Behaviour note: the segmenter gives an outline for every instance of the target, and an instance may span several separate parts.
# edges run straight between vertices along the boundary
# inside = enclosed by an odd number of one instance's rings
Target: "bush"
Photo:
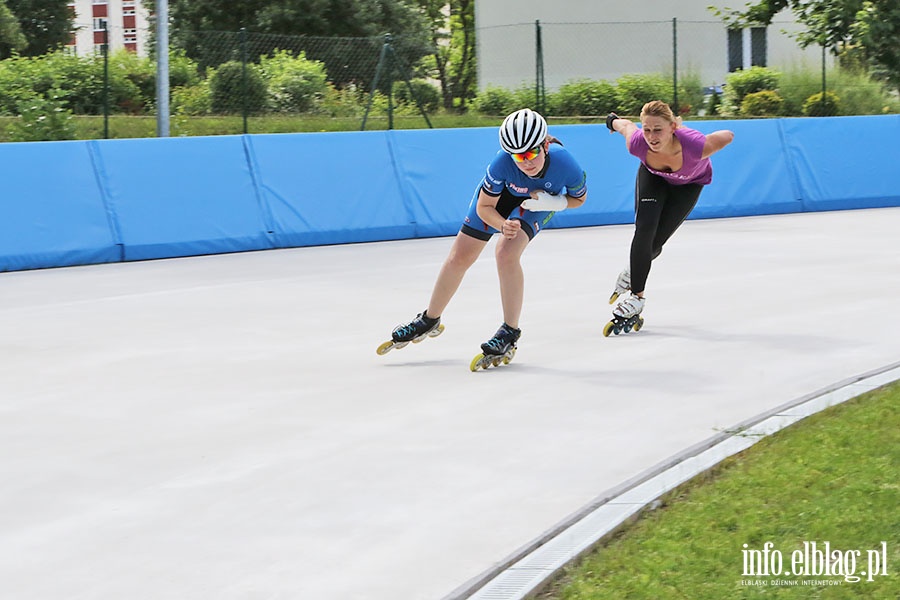
[[[221,64],[209,77],[209,82],[211,94],[211,104],[213,112],[220,114],[241,114],[245,109],[249,115],[263,112],[267,103],[267,88],[259,67],[254,64],[246,64],[246,81],[244,67],[241,62],[231,61]]]
[[[819,92],[808,97],[804,103],[802,109],[803,114],[807,116],[835,116],[840,114],[840,100],[838,96],[830,91],[823,94]]]
[[[37,96],[22,102],[17,110],[21,117],[9,127],[8,135],[9,141],[54,141],[75,139],[76,135],[72,112],[63,107],[61,99],[55,92],[51,91],[48,98]]]
[[[277,112],[309,112],[316,108],[326,93],[328,86],[326,69],[324,63],[307,59],[302,51],[298,56],[294,57],[289,51],[275,51],[274,56],[261,58],[260,69],[268,88],[268,103],[270,108]]]
[[[481,114],[492,115],[505,115],[515,110],[513,107],[516,102],[513,92],[505,88],[494,86],[487,86],[484,90],[477,94],[472,104],[473,109]]]
[[[740,113],[743,116],[775,116],[781,114],[783,109],[784,100],[777,92],[769,90],[765,90],[745,95],[741,104]]]
[[[553,115],[566,116],[597,115],[605,115],[617,108],[617,97],[615,87],[607,81],[582,79],[568,82],[562,85],[556,93],[552,95],[548,113]]]
[[[620,77],[616,82],[617,106],[617,112],[623,115],[638,115],[645,103],[654,100],[660,100],[671,104],[673,95],[672,80],[657,74],[628,74]]]
[[[442,99],[440,91],[437,87],[422,79],[412,79],[408,87],[405,80],[395,81],[392,92],[397,101],[418,110],[416,99],[421,104],[426,113],[434,113],[441,107]],[[415,99],[410,96],[410,88],[411,86]]]
[[[204,81],[196,85],[188,86],[182,86],[172,89],[171,110],[172,114],[188,116],[200,116],[212,113],[212,96],[208,82]]]
[[[745,96],[749,94],[764,91],[774,91],[778,89],[780,74],[773,70],[763,67],[754,66],[746,70],[736,71],[726,76],[725,88],[721,113],[726,114],[735,114],[740,111]]]

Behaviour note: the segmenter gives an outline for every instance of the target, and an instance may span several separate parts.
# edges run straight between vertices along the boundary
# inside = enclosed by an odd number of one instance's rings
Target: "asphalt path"
[[[526,296],[518,354],[510,365],[472,374],[468,363],[502,322],[492,244],[474,265],[443,317],[444,335],[378,357],[374,351],[394,327],[424,309],[451,238],[305,248],[0,274],[0,596],[20,600],[303,599],[332,600],[439,600],[490,569],[609,490],[737,423],[824,387],[900,360],[900,208],[687,221],[652,266],[642,331],[604,339],[613,282],[627,259],[631,225],[542,231],[525,254]]]

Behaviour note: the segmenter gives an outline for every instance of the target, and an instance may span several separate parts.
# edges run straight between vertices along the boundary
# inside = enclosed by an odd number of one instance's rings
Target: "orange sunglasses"
[[[537,146],[533,148],[524,152],[518,153],[511,153],[512,158],[515,162],[520,163],[524,162],[527,160],[533,160],[539,155],[541,150],[541,146]]]

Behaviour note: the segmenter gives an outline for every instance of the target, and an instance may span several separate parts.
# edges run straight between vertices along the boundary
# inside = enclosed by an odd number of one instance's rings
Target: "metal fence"
[[[169,61],[172,117],[179,135],[178,123],[200,116],[239,120],[228,133],[272,131],[271,119],[288,116],[343,120],[353,124],[344,128],[366,128],[374,115],[380,119],[375,127],[394,128],[393,115],[411,116],[431,127],[430,117],[445,107],[466,107],[499,117],[511,106],[531,105],[549,116],[596,117],[616,109],[634,114],[633,107],[656,97],[670,102],[682,115],[709,115],[711,98],[720,96],[729,73],[757,65],[795,73],[777,85],[787,104],[782,114],[798,114],[800,104],[812,94],[836,90],[847,96],[858,96],[849,115],[898,111],[877,83],[861,78],[849,83],[836,81],[835,60],[820,47],[802,50],[790,34],[798,30],[796,23],[775,23],[766,29],[728,30],[721,21],[662,21],[590,23],[531,23],[477,29],[477,88],[453,102],[439,85],[437,48],[419,39],[391,36],[349,38],[275,35],[241,31],[172,31]],[[82,114],[111,114],[156,115],[154,58],[121,59],[100,48],[93,56],[78,57],[81,76],[43,70],[30,77],[23,62],[0,61],[0,113],[14,118],[23,100],[55,94],[55,108]],[[597,90],[584,82],[604,82],[607,96],[584,100]],[[493,104],[482,100],[499,89],[501,101]],[[96,137],[110,137],[110,129],[106,121]],[[862,107],[864,97],[878,96]],[[573,103],[571,94],[583,96]]]

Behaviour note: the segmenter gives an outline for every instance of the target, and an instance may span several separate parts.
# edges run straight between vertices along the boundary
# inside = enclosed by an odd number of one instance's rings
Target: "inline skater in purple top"
[[[712,168],[709,157],[730,143],[735,135],[730,130],[718,130],[707,135],[683,126],[667,104],[661,101],[651,101],[644,105],[640,113],[641,127],[613,113],[608,114],[606,125],[611,133],[617,132],[623,135],[629,152],[641,160],[636,179],[635,196],[635,231],[630,250],[630,264],[620,273],[609,301],[610,305],[627,291],[632,292],[615,306],[612,319],[604,329],[604,335],[639,329],[644,322],[640,316],[645,304],[645,287],[652,261],[662,252],[663,246],[692,211],[704,186],[712,182]]]
[[[442,314],[467,273],[495,233],[501,233],[495,249],[504,322],[491,339],[481,345],[482,352],[469,364],[472,371],[510,362],[520,335],[519,321],[524,295],[524,275],[520,260],[525,249],[556,212],[580,207],[587,198],[586,175],[579,163],[548,131],[546,120],[535,111],[525,108],[512,113],[505,118],[499,130],[500,151],[493,157],[474,193],[465,219],[435,282],[427,309],[411,321],[394,328],[391,339],[377,348],[378,355],[440,334],[444,327],[440,322]]]

